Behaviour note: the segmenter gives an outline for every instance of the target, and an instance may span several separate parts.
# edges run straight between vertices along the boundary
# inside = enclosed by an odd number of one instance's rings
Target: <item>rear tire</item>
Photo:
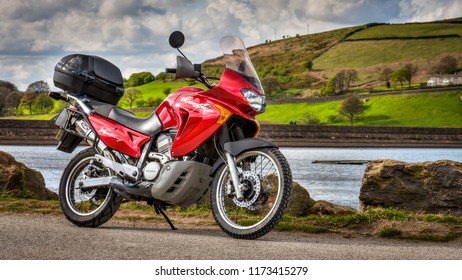
[[[213,181],[213,186],[211,194],[211,199],[212,211],[215,219],[222,230],[233,238],[242,239],[253,239],[261,237],[273,229],[280,221],[288,205],[291,193],[292,185],[292,175],[287,161],[277,148],[268,148],[247,151],[237,156],[236,161],[236,166],[238,170],[240,181],[246,188],[243,192],[244,196],[244,200],[240,201],[236,198],[231,186],[232,181],[227,166],[223,165],[218,171]]]
[[[61,178],[59,189],[60,206],[66,217],[69,221],[78,226],[87,227],[97,227],[108,221],[117,211],[123,199],[111,188],[96,188],[83,190],[78,187],[76,181],[88,178],[96,178],[110,175],[108,171],[98,172],[89,170],[91,160],[96,160],[95,151],[91,148],[82,151],[72,158],[66,167]]]

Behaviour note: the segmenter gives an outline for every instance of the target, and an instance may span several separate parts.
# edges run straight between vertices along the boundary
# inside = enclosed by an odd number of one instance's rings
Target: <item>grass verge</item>
[[[284,214],[282,221],[276,226],[276,231],[287,232],[293,232],[313,234],[338,234],[345,237],[364,236],[370,236],[382,238],[402,239],[428,241],[445,242],[457,239],[462,236],[462,217],[442,215],[416,213],[394,209],[375,208],[364,212],[353,214],[336,216],[316,215],[311,215],[304,217],[296,217]],[[0,195],[0,213],[20,213],[62,215],[58,200],[42,201],[30,199],[19,199]],[[210,207],[202,205],[187,208],[179,207],[169,207],[166,212],[174,224],[200,228],[209,227],[216,227]],[[118,212],[113,219],[137,224],[144,223],[153,223],[166,224],[162,216],[156,214],[153,208],[142,202],[127,202],[122,204]]]

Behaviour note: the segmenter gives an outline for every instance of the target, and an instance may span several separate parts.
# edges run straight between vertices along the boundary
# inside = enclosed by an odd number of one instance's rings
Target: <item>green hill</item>
[[[451,55],[459,59],[459,67],[462,60],[462,17],[438,22],[397,24],[371,24],[306,35],[298,35],[288,38],[273,41],[251,47],[247,49],[262,81],[269,77],[275,77],[279,82],[278,94],[269,97],[284,97],[295,93],[302,96],[311,96],[341,69],[354,69],[358,72],[359,80],[355,82],[352,93],[366,93],[372,89],[383,89],[383,82],[378,79],[383,68],[397,70],[407,63],[412,63],[419,68],[413,80],[415,84],[426,82],[435,64],[445,55]],[[462,127],[462,105],[459,100],[462,92],[453,91],[444,93],[410,94],[375,97],[370,98],[366,104],[366,111],[354,124],[361,126],[457,127]],[[337,117],[341,101],[318,103],[269,105],[266,113],[256,118],[263,123],[272,123],[287,124],[291,122],[303,123],[308,115],[316,117],[322,125],[349,125],[348,120]],[[172,91],[188,84],[179,82],[171,83],[156,82],[138,87],[146,101],[150,97],[164,98],[163,89],[169,86]],[[220,77],[224,64],[223,58],[219,57],[203,63],[203,69],[208,76]],[[306,66],[307,61],[313,61],[313,68],[309,71]]]
[[[434,36],[462,35],[462,24],[436,23],[409,23],[407,24],[384,24],[371,26],[360,31],[348,37],[347,40],[368,39],[393,38],[414,38]]]
[[[425,23],[389,24],[376,23],[346,28],[308,35],[298,35],[283,39],[268,42],[247,48],[263,84],[267,78],[277,78],[279,87],[274,94],[267,92],[269,99],[294,95],[301,96],[310,96],[317,93],[322,86],[339,71],[343,69],[355,69],[358,73],[358,80],[353,83],[353,91],[367,92],[371,89],[383,88],[384,82],[379,79],[382,69],[387,68],[397,70],[407,63],[417,66],[418,70],[412,81],[417,85],[427,81],[432,70],[439,60],[446,55],[451,55],[462,61],[462,18]],[[170,87],[172,91],[187,83],[171,83],[165,84],[157,81],[137,88],[144,93],[144,99],[151,97],[164,97],[163,88]],[[219,77],[223,71],[224,63],[222,56],[203,62],[204,73],[211,77]],[[306,66],[309,61],[313,61],[313,68],[309,71]],[[392,85],[397,89],[399,85]]]
[[[419,84],[427,81],[432,70],[442,57],[449,55],[456,57],[460,62],[462,58],[462,18],[439,22],[396,24],[381,24],[377,23],[341,29],[315,34],[291,37],[270,42],[249,48],[249,53],[263,83],[265,78],[272,77],[277,78],[279,85],[279,93],[273,97],[285,96],[295,92],[304,96],[309,96],[315,92],[339,71],[343,69],[353,69],[357,71],[359,80],[355,82],[355,90],[366,91],[371,88],[383,86],[384,82],[379,80],[379,76],[382,70],[386,67],[396,71],[408,62],[418,67],[413,83]],[[222,57],[204,62],[206,73],[217,76],[224,63]],[[310,72],[305,66],[308,61],[313,61],[313,67]]]

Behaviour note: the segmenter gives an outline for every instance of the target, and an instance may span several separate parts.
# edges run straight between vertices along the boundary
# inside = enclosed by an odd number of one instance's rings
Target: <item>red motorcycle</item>
[[[177,30],[169,36],[170,45],[181,53],[177,58],[177,69],[167,69],[166,73],[175,73],[177,79],[192,78],[204,84],[209,90],[193,87],[184,87],[170,94],[150,116],[142,119],[116,106],[123,94],[123,79],[120,71],[116,66],[100,57],[78,54],[66,56],[55,66],[54,85],[68,92],[65,94],[50,92],[52,98],[68,101],[71,105],[61,111],[56,120],[56,125],[60,128],[58,150],[70,153],[84,140],[91,146],[74,156],[64,170],[59,187],[60,204],[65,215],[70,222],[82,227],[96,227],[106,222],[115,214],[123,199],[145,201],[150,204],[175,228],[163,210],[166,206],[175,205],[185,207],[193,205],[208,195],[215,220],[223,231],[234,238],[251,239],[260,237],[272,230],[280,220],[289,202],[292,184],[292,177],[289,165],[277,146],[267,140],[256,138],[260,128],[254,116],[266,111],[264,91],[242,40],[236,37],[224,37],[219,44],[225,56],[226,67],[217,86],[211,85],[199,65],[193,65],[179,49],[184,44],[184,35]]]

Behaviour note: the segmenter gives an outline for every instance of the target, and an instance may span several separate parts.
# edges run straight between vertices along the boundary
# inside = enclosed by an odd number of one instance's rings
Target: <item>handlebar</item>
[[[56,100],[62,100],[66,102],[69,102],[69,98],[68,97],[64,97],[61,93],[57,92],[54,92],[50,91],[49,93],[48,91],[48,96]]]
[[[175,68],[166,68],[165,73],[170,74],[175,74],[177,71],[177,69]]]
[[[167,68],[165,69],[165,73],[170,74],[176,74],[176,79],[181,78],[192,78],[200,82],[209,88],[213,88],[215,86],[208,82],[207,77],[201,71],[201,64],[191,64],[191,62],[185,58],[181,57],[177,57],[177,60],[178,68]]]

